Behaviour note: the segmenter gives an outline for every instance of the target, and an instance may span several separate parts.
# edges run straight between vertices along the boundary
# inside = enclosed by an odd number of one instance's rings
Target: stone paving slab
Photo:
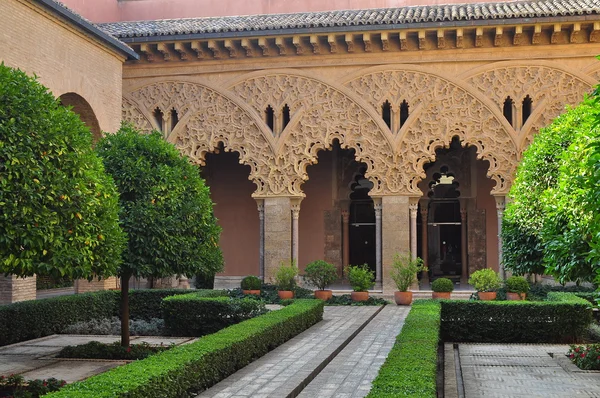
[[[43,367],[22,373],[20,374],[27,379],[47,379],[52,377],[64,380],[69,383],[85,379],[93,375],[107,371],[115,367],[123,365],[127,363],[126,361],[85,361],[81,360],[73,361],[63,361],[61,360]]]
[[[299,386],[335,352],[344,343],[382,307],[365,306],[363,307],[333,306],[325,307],[324,320],[245,367],[214,386],[198,395],[198,397],[212,397],[216,398],[245,397],[261,398],[272,397],[282,398],[288,396]]]
[[[568,345],[504,344],[462,344],[458,345],[458,357],[460,364],[459,372],[446,368],[445,378],[456,378],[456,372],[461,378],[455,390],[445,391],[445,397],[486,398],[537,397],[541,398],[600,397],[600,372],[583,372],[565,364],[565,355],[569,348]],[[456,360],[456,350],[451,349],[452,345],[447,343],[445,353]],[[450,359],[446,358],[444,363],[449,363]],[[445,385],[451,386],[452,382]]]
[[[0,375],[7,376],[11,374],[17,374],[31,370],[43,366],[57,362],[56,360],[40,360],[30,355],[25,355],[21,356],[17,355],[0,355]]]
[[[319,374],[298,396],[302,398],[326,397],[347,398],[364,397],[369,393],[372,383],[386,359],[389,352],[395,343],[395,339],[401,330],[410,307],[387,305]]]

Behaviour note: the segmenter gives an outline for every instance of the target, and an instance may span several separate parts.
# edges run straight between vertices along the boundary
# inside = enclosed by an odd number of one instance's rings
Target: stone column
[[[376,251],[376,283],[382,282],[382,204],[380,199],[374,199],[375,219],[376,241],[375,249]]]
[[[412,260],[417,258],[417,221],[418,203],[409,203],[410,219],[410,238],[411,256]]]
[[[4,304],[8,304],[16,302],[36,299],[36,276],[24,278],[19,278],[13,275],[4,276],[3,273],[0,277],[0,305]]]
[[[350,246],[349,237],[350,230],[349,225],[349,218],[350,214],[349,210],[342,210],[342,225],[343,241],[342,264],[342,273],[339,274],[343,276],[343,269],[349,265]]]
[[[381,198],[382,214],[386,215],[382,219],[381,225],[382,227],[382,269],[383,287],[384,293],[390,293],[396,290],[395,284],[390,276],[391,266],[393,260],[394,254],[403,252],[407,253],[410,249],[409,212],[409,196],[384,196]]]
[[[264,243],[265,225],[265,221],[264,204],[262,199],[257,199],[257,204],[259,219],[259,278],[264,280],[265,272],[264,265],[265,267],[264,258]]]
[[[292,219],[292,258],[297,266],[299,266],[298,262],[299,258],[299,219],[300,205],[299,201],[298,201],[291,205]]]
[[[468,257],[467,252],[467,210],[464,201],[461,201],[460,215],[461,219],[461,280],[461,284],[468,284],[468,266],[467,262]]]
[[[292,253],[292,226],[291,197],[267,197],[263,199],[264,209],[264,276],[266,281],[273,281],[277,269],[282,262],[288,263],[291,259]]]
[[[420,210],[422,223],[422,232],[421,230],[422,238],[422,259],[425,266],[428,267],[428,236],[427,232],[428,230],[428,201],[424,200],[426,201],[421,201],[421,206]],[[423,272],[421,282],[424,283],[429,283],[428,272]]]
[[[502,225],[503,215],[505,208],[505,196],[494,196],[496,203],[497,214],[498,220],[498,264],[500,277],[504,280],[505,278],[505,272],[503,263],[502,240]]]

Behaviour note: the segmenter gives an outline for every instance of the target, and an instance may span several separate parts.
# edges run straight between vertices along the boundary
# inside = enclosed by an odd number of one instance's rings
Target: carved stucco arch
[[[185,81],[164,81],[149,84],[138,88],[125,95],[123,102],[123,120],[131,121],[143,131],[148,131],[155,127],[150,116],[155,108],[163,110],[176,109],[180,116],[178,123],[167,139],[194,162],[203,165],[206,154],[212,152],[222,143],[227,151],[239,152],[239,162],[251,168],[249,179],[258,186],[253,196],[260,197],[279,193],[277,184],[269,178],[275,161],[273,140],[265,133],[262,121],[257,119],[250,108],[245,104],[238,101],[229,94],[203,84]]]
[[[344,88],[312,77],[307,73],[294,70],[277,70],[279,71],[254,72],[230,83],[230,90],[256,110],[257,114],[262,114],[269,104],[277,110],[286,104],[290,107],[292,117],[290,122],[283,132],[277,137],[276,170],[280,174],[275,176],[288,185],[282,187],[290,196],[304,196],[301,186],[308,178],[307,167],[317,162],[317,155],[320,150],[330,149],[334,140],[338,140],[342,148],[350,148],[355,150],[355,158],[367,165],[366,177],[375,183],[370,195],[378,195],[388,192],[388,184],[394,182],[385,178],[388,169],[396,164],[397,160],[393,152],[393,140],[382,119],[359,98],[354,96]]]
[[[345,85],[361,97],[369,100],[373,108],[379,107],[387,99],[397,102],[406,99],[411,105],[419,108],[419,114],[402,128],[395,139],[398,164],[391,172],[402,175],[401,186],[396,187],[397,191],[419,196],[422,194],[417,184],[426,176],[423,167],[427,162],[435,161],[435,149],[448,146],[454,136],[458,136],[462,144],[476,147],[478,159],[489,161],[488,177],[496,182],[491,194],[504,194],[509,190],[518,160],[518,153],[513,129],[489,100],[480,97],[477,92],[459,81],[428,71],[421,66],[402,65],[397,67],[391,66],[382,66],[365,69],[347,79]],[[387,178],[399,178],[396,174]]]
[[[491,99],[501,109],[505,100],[509,95],[518,105],[527,94],[533,101],[533,111],[527,122],[521,129],[518,136],[519,154],[523,151],[542,127],[550,124],[552,120],[564,112],[566,105],[574,106],[581,102],[585,94],[590,92],[596,82],[593,78],[582,72],[563,69],[558,63],[550,61],[543,61],[529,62],[526,66],[518,61],[504,61],[490,64],[465,72],[462,77],[466,82],[483,95]]]

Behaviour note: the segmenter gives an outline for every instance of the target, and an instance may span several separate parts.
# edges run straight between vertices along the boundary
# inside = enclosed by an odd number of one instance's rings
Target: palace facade
[[[388,292],[395,290],[388,272],[395,252],[410,252],[423,258],[431,270],[421,281],[443,276],[464,282],[474,270],[487,267],[502,271],[502,254],[499,233],[504,206],[520,156],[537,132],[569,106],[579,103],[600,77],[600,6],[594,1],[530,1],[390,7],[375,9],[360,8],[369,1],[351,3],[346,11],[306,1],[305,12],[180,19],[183,8],[187,16],[227,14],[235,0],[191,11],[186,0],[170,1],[181,6],[162,13],[174,19],[162,19],[155,0],[125,1],[111,11],[97,11],[76,0],[64,2],[96,23],[99,30],[128,45],[138,56],[112,56],[119,70],[110,76],[120,82],[111,92],[123,99],[102,100],[94,93],[78,92],[97,116],[112,111],[107,131],[116,130],[115,103],[122,103],[122,118],[146,132],[156,129],[201,167],[211,189],[216,214],[223,229],[221,241],[226,269],[216,280],[219,286],[237,285],[242,276],[253,274],[271,278],[280,263],[295,259],[301,268],[319,258],[336,264],[342,278],[345,265],[367,263],[376,272],[379,289]],[[69,70],[74,64],[58,56],[59,49],[43,56]],[[22,7],[51,0],[7,0]],[[136,6],[146,20],[127,22]],[[83,82],[98,76],[83,68]],[[1,38],[2,57],[6,56]]]

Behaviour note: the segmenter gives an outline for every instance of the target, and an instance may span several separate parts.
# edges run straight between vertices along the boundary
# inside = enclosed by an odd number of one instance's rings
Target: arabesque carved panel
[[[425,176],[424,164],[435,160],[435,150],[440,147],[448,146],[454,136],[458,136],[464,145],[471,145],[477,148],[478,158],[489,161],[488,176],[496,182],[493,194],[506,193],[510,187],[513,173],[518,160],[518,154],[512,137],[494,113],[480,100],[463,88],[438,76],[421,72],[405,70],[386,70],[363,75],[348,82],[347,86],[363,98],[368,99],[373,107],[377,108],[384,100],[400,101],[405,98],[413,106],[421,106],[420,116],[412,120],[412,124],[404,127],[404,135],[400,137],[396,149],[399,162],[394,171],[403,175],[404,190],[417,195],[422,194],[417,185]]]

